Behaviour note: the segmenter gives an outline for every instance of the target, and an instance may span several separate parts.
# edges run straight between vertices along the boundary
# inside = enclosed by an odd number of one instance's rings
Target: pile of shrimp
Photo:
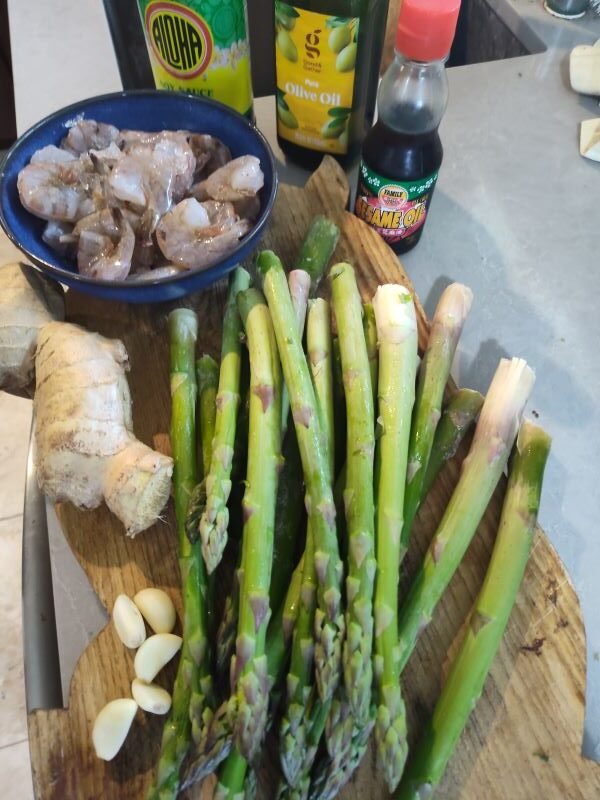
[[[37,151],[18,175],[18,192],[23,205],[31,214],[48,221],[43,233],[43,240],[64,257],[76,259],[80,274],[104,280],[147,280],[176,274],[182,270],[207,268],[223,258],[234,249],[239,239],[249,232],[260,211],[258,193],[263,186],[264,178],[258,158],[248,155],[233,159],[227,146],[214,136],[186,131],[147,132],[124,130],[91,120],[81,120],[72,125],[59,147],[49,145]]]

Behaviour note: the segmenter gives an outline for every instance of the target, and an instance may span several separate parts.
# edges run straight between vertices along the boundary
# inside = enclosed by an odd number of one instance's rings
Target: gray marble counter
[[[457,279],[472,287],[475,298],[454,368],[457,382],[485,391],[500,355],[524,356],[536,370],[537,382],[528,411],[552,434],[554,441],[544,489],[541,524],[566,564],[581,600],[587,629],[588,677],[584,754],[600,760],[600,616],[595,579],[600,572],[600,538],[595,534],[600,506],[596,483],[600,470],[600,317],[595,310],[595,297],[600,285],[600,164],[581,159],[578,152],[579,122],[600,115],[598,101],[573,94],[568,86],[568,54],[572,46],[600,39],[600,19],[588,16],[575,22],[558,21],[544,12],[539,0],[518,0],[512,5],[548,47],[543,54],[450,69],[450,102],[441,130],[446,155],[421,244],[402,259],[429,314],[446,283]],[[100,0],[79,3],[74,0],[9,0],[18,126],[20,132],[48,112],[83,97],[121,87]],[[56,599],[61,641],[61,665],[66,686],[74,661],[90,635],[101,623],[103,615],[58,532],[54,529],[52,553],[57,577]],[[271,142],[275,142],[273,101],[265,98],[256,103],[257,121]],[[305,172],[287,164],[276,148],[282,179],[300,184],[307,177]],[[69,44],[57,54],[58,39]]]

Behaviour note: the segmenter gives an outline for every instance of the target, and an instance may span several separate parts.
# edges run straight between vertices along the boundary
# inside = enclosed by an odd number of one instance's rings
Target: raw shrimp
[[[48,145],[36,151],[32,156],[30,162],[31,164],[48,163],[68,163],[78,160],[77,156],[71,152],[57,147],[54,145]]]
[[[192,195],[201,201],[209,198],[221,201],[234,201],[257,194],[264,184],[264,178],[259,159],[250,155],[244,155],[229,162],[215,171],[206,179],[192,188]]]
[[[59,221],[51,220],[47,224],[42,234],[43,241],[59,254],[65,256],[75,252],[74,244],[77,238],[72,235],[73,225],[69,223]]]
[[[95,211],[98,200],[96,195],[97,183],[89,180],[84,167],[78,160],[66,163],[46,162],[29,164],[20,171],[17,183],[19,195],[23,206],[33,214],[43,219],[74,222]]]
[[[163,267],[159,267],[154,269],[141,272],[128,276],[126,280],[133,282],[147,282],[175,276],[185,271],[185,268],[168,265]]]
[[[187,140],[196,159],[196,167],[194,177],[194,182],[197,182],[207,177],[216,170],[231,161],[231,153],[229,149],[219,138],[206,134],[188,133]]]
[[[117,141],[120,135],[119,131],[115,126],[90,120],[83,119],[72,125],[66,137],[62,140],[61,148],[72,151],[77,154],[81,154],[91,149],[103,149],[109,146],[111,142]]]
[[[201,203],[193,198],[188,198],[180,203],[161,219],[156,232],[157,242],[164,256],[170,262],[191,268],[203,268],[208,267],[233,248],[238,240],[250,230],[251,224],[246,220],[239,220],[231,203],[222,203],[211,201]]]
[[[79,237],[77,260],[79,272],[90,277],[106,280],[124,280],[130,271],[135,242],[135,236],[132,228],[119,209],[104,209],[83,219],[75,226],[74,235]]]

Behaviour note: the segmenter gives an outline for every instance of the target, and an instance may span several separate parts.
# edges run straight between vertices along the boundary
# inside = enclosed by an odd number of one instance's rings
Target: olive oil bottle
[[[363,141],[372,123],[389,0],[289,0],[274,0],[275,22],[276,102],[278,143],[287,156],[309,168],[316,167],[326,152],[334,156],[346,167],[357,159]]]

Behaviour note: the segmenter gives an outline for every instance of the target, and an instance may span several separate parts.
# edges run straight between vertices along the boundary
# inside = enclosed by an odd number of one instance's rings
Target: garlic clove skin
[[[119,638],[125,646],[135,650],[146,640],[146,627],[144,624],[144,620],[138,608],[131,598],[124,594],[119,594],[113,607],[112,619]]]
[[[168,633],[158,633],[146,639],[137,652],[134,661],[135,676],[146,683],[151,683],[160,670],[168,663],[179,650],[182,644],[182,638],[174,634]]]
[[[161,589],[153,588],[147,588],[138,592],[135,596],[133,600],[135,604],[149,625],[155,633],[171,633],[175,627],[176,619],[176,613],[174,605],[169,595]]]
[[[149,684],[137,678],[132,681],[131,689],[133,698],[140,708],[147,712],[155,714],[166,714],[170,709],[172,701],[171,696],[164,688],[152,683]]]
[[[92,733],[92,740],[97,757],[104,760],[109,761],[115,757],[121,748],[127,736],[136,713],[138,706],[135,700],[128,698],[121,698],[108,702],[98,714],[94,722]]]

